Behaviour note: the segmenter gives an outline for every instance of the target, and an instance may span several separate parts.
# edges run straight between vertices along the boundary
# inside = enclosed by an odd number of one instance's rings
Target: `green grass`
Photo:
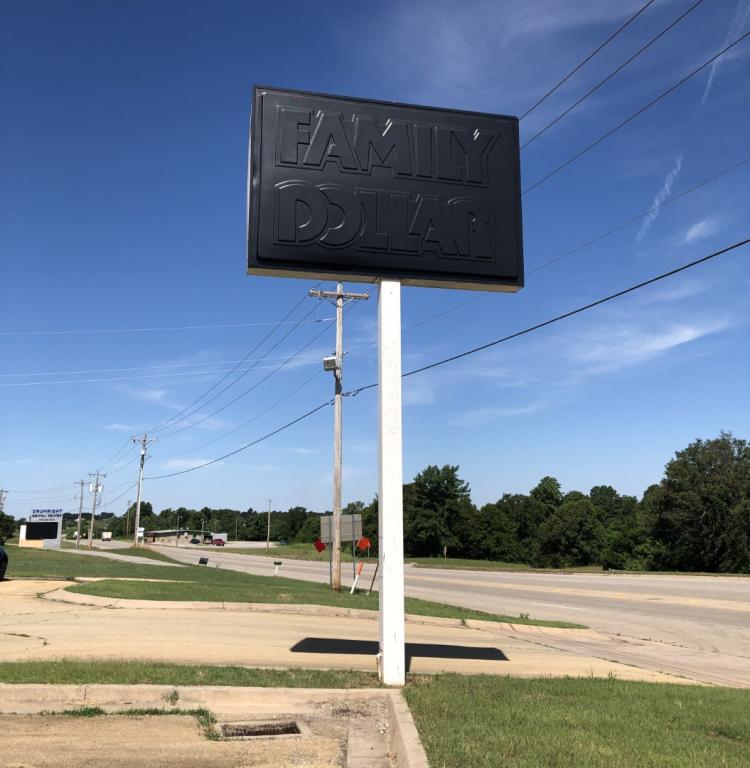
[[[164,553],[143,547],[136,547],[132,546],[127,548],[121,548],[110,551],[116,556],[119,555],[135,556],[147,559],[174,563],[175,561],[166,553]]]
[[[219,733],[212,727],[218,722],[214,714],[205,708],[187,709],[173,708],[169,709],[151,708],[137,708],[121,710],[108,713],[100,707],[82,707],[73,709],[58,711],[42,711],[41,715],[51,715],[76,718],[90,718],[106,716],[142,717],[165,716],[189,716],[194,717],[201,728],[205,737],[211,740],[217,740],[221,738]]]
[[[415,680],[404,690],[432,766],[443,768],[635,768],[738,768],[750,766],[750,691],[730,689],[592,679],[522,679],[475,676],[444,675]]]
[[[379,683],[376,674],[359,671],[331,671],[307,669],[277,670],[231,666],[189,665],[134,661],[65,661],[0,662],[0,683],[21,684],[41,683],[48,684],[146,684],[180,686],[212,685],[217,686],[312,688],[350,688],[377,687]]]
[[[6,547],[9,559],[6,578],[27,578],[34,577],[43,578],[47,577],[69,579],[77,577],[148,578],[172,578],[173,573],[180,572],[182,568],[170,568],[154,567],[148,560],[170,560],[160,553],[152,553],[143,557],[144,565],[100,557],[92,557],[88,555],[19,547],[10,545]],[[120,553],[131,554],[128,550],[122,549]],[[147,551],[139,548],[139,553]]]
[[[108,548],[103,546],[94,548],[94,551],[104,553],[115,558],[119,556],[140,557],[145,559],[154,560],[165,562],[175,562],[165,553],[141,547],[130,546],[126,548]],[[75,550],[75,542],[63,542],[63,548],[67,550]],[[81,550],[86,550],[86,542],[81,542]]]
[[[378,610],[378,595],[359,591],[351,596],[348,591],[334,592],[324,584],[270,576],[260,576],[194,565],[166,569],[144,564],[123,563],[108,559],[44,550],[12,548],[7,577],[31,576],[72,578],[78,576],[103,577],[104,580],[71,587],[70,592],[120,599],[135,599],[181,601],[242,602],[320,605],[373,610]],[[499,615],[411,598],[406,598],[406,612],[418,615],[460,619],[471,619],[572,628],[577,628],[582,625]],[[116,579],[164,579],[170,582],[117,581]]]

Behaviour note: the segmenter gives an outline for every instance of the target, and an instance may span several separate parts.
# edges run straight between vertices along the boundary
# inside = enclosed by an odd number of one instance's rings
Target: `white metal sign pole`
[[[404,603],[402,423],[401,372],[401,332],[400,281],[381,279],[379,284],[378,331],[379,353],[379,544],[380,588],[379,596],[381,679],[386,685],[403,685],[405,681],[405,626]]]

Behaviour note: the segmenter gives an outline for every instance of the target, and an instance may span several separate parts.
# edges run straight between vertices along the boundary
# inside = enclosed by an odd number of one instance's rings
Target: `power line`
[[[149,480],[163,479],[181,475],[197,470],[216,463],[239,453],[262,442],[279,433],[304,420],[326,407],[332,404],[332,399],[319,405],[282,426],[270,432],[258,439],[224,455],[203,463],[195,467],[168,474],[144,478],[144,479]]]
[[[411,370],[403,375],[406,377],[441,366],[527,334],[574,316],[598,306],[670,277],[725,254],[750,243],[750,237],[669,271],[587,304],[517,332],[421,367]]]
[[[259,412],[229,431],[209,441],[177,455],[180,456],[195,452],[214,444],[234,434],[273,410],[288,399],[306,386],[314,379],[323,374],[322,369],[316,371],[313,375],[282,397],[280,398],[263,410]]]
[[[131,440],[127,439],[124,443],[111,458],[100,467],[102,470],[115,463],[126,450],[131,447]]]
[[[152,433],[156,432],[171,423],[176,423],[176,420],[198,403],[224,381],[261,346],[270,338],[283,323],[285,323],[296,310],[308,298],[306,293],[292,307],[282,319],[274,327],[269,333],[264,336],[232,370],[220,378],[202,394],[188,405],[177,413],[162,422],[148,431]],[[300,320],[296,322],[295,329],[300,324]]]
[[[567,251],[547,261],[540,264],[527,272],[527,276],[534,274],[585,249],[649,215],[677,201],[750,162],[750,155],[716,174],[702,180],[694,185],[662,202],[656,204],[647,210],[597,235]],[[494,294],[493,292],[479,292],[470,298],[444,310],[414,323],[403,329],[405,333],[438,319]],[[376,342],[369,342],[352,350],[350,354],[375,346]]]
[[[750,243],[750,237],[651,278],[587,304],[511,334],[404,373],[402,379],[413,375],[442,366],[536,331],[594,308],[702,264]],[[309,410],[305,413],[257,439],[221,456],[187,469],[167,474],[145,478],[149,480],[164,479],[186,474],[216,463],[237,454],[266,440],[308,418],[324,408],[332,404],[333,400],[328,400]],[[376,388],[379,385],[376,382],[345,392],[344,396],[356,396],[362,392]]]
[[[292,323],[281,321],[260,321],[258,322],[218,324],[164,327],[145,327],[137,328],[66,330],[20,331],[0,331],[0,336],[62,335],[132,333],[167,331],[180,331],[214,329],[239,328],[283,325]],[[325,319],[312,319],[304,322],[309,323],[323,323]]]
[[[551,88],[518,119],[522,120],[525,118],[545,101],[597,54],[622,32],[652,4],[655,0],[650,0],[628,19],[618,28],[601,44],[570,71],[556,84]]]
[[[255,365],[249,368],[213,369],[194,371],[187,371],[145,375],[139,376],[108,377],[89,379],[72,379],[52,381],[33,381],[1,383],[0,388],[65,385],[100,383],[127,381],[137,381],[153,379],[162,379],[172,377],[199,376],[213,375],[226,372],[231,373],[237,371],[241,373],[248,372],[255,369]],[[10,376],[21,375],[19,374],[5,374]]]
[[[256,414],[238,426],[223,434],[203,444],[178,455],[184,455],[204,448],[230,436],[275,408],[321,373],[318,371],[291,392],[262,411]],[[266,381],[295,359],[330,328],[326,327],[312,338],[274,370],[213,413],[209,417],[215,415],[248,394]],[[344,314],[348,314],[357,304],[353,302],[344,307]],[[171,432],[162,436],[166,437],[177,433]]]
[[[215,416],[244,397],[282,368],[315,340],[325,332],[328,328],[325,328],[312,339],[297,353],[296,353],[261,380],[257,382],[223,405],[210,413],[202,416],[197,420],[167,432],[162,435],[164,437],[175,435],[200,424]],[[247,369],[232,382],[222,389],[214,396],[200,406],[202,408],[214,401],[235,384],[248,373],[254,369],[257,363],[250,368]],[[272,347],[268,351],[269,353],[278,347],[297,328],[295,327],[286,334]],[[196,411],[188,415],[195,415]],[[313,312],[314,308],[309,311]],[[261,357],[259,362],[264,358]]]
[[[80,375],[98,373],[123,372],[172,368],[198,367],[210,365],[232,365],[243,360],[205,360],[200,362],[168,363],[156,365],[146,365],[116,368],[52,371],[13,373],[0,373],[0,378],[63,375]],[[200,371],[196,374],[215,373],[221,373],[225,370],[215,370],[211,371]],[[325,318],[319,322],[329,322],[335,320],[335,317]],[[266,360],[282,359],[276,356],[275,358],[266,358]]]
[[[8,493],[19,494],[31,494],[48,493],[69,488],[69,484],[43,489],[25,490],[11,490],[5,489]]]
[[[621,71],[636,59],[701,4],[705,0],[698,0],[660,32],[652,38],[624,62],[603,79],[590,89],[569,107],[559,114],[522,145],[520,149],[524,149],[562,119]]]
[[[536,188],[584,155],[637,117],[642,114],[704,69],[724,54],[750,36],[750,31],[748,31],[699,66],[652,100],[591,143],[521,192],[524,195]]]

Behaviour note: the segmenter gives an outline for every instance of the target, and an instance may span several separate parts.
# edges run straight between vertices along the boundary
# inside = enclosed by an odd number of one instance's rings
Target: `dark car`
[[[196,545],[201,543],[199,539],[194,537],[190,540],[189,544]]]
[[[4,578],[6,571],[8,563],[8,556],[6,552],[2,546],[0,546],[0,581]]]

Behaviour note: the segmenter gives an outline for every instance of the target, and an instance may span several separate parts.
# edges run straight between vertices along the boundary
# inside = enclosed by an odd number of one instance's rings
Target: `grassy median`
[[[144,561],[143,565],[80,554],[10,547],[8,577],[55,577],[72,579],[78,577],[98,577],[104,580],[69,587],[72,592],[119,599],[295,604],[320,605],[359,609],[378,610],[378,595],[360,591],[351,596],[348,590],[333,592],[326,584],[269,576],[259,576],[221,569],[190,565],[173,568],[161,567]],[[471,619],[520,624],[576,628],[581,625],[494,614],[406,597],[406,611],[411,614],[446,618]],[[153,579],[162,581],[138,581],[138,579]]]

